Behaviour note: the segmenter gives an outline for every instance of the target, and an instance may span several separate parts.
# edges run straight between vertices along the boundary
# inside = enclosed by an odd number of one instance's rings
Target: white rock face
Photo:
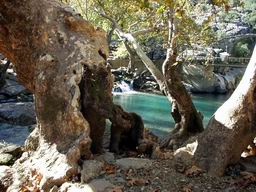
[[[216,73],[213,66],[209,66],[197,64],[191,64],[189,65],[185,65],[184,64],[182,74],[183,72],[183,77],[184,83],[187,89],[192,92],[198,93],[226,93],[235,89],[239,82],[244,72],[245,68],[235,68],[223,67],[223,68],[222,72],[218,73]]]

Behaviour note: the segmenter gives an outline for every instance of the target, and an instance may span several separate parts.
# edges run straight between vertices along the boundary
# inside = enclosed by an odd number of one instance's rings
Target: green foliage
[[[256,0],[210,0],[211,4],[207,4],[204,0],[198,0],[196,1],[188,0],[109,0],[62,0],[70,5],[85,17],[89,21],[109,32],[113,26],[110,21],[101,17],[95,10],[103,10],[109,16],[114,19],[123,31],[132,33],[143,29],[161,27],[161,29],[151,33],[147,33],[140,36],[136,37],[141,43],[146,42],[149,37],[160,38],[164,45],[167,45],[168,36],[167,19],[170,14],[175,25],[175,29],[173,31],[177,40],[177,47],[179,51],[199,45],[208,45],[214,42],[217,38],[216,34],[211,27],[213,21],[215,20],[216,12],[221,12],[218,15],[222,20],[228,22],[240,19],[243,19],[246,23],[256,27]],[[120,57],[126,57],[127,53],[123,45],[113,54],[115,54]],[[230,6],[244,6],[244,9],[248,11],[247,15],[241,18],[240,9],[231,9]],[[237,49],[239,53],[243,55],[246,54],[246,45],[239,45]],[[217,34],[221,37],[225,36],[227,34]]]
[[[117,50],[112,52],[114,57],[116,58],[120,58],[123,59],[128,58],[129,54],[128,56],[128,52],[123,43],[119,45],[117,49]]]
[[[244,42],[238,42],[234,47],[232,52],[233,52],[234,55],[238,57],[249,57],[249,56],[251,52],[248,46],[248,43]]]

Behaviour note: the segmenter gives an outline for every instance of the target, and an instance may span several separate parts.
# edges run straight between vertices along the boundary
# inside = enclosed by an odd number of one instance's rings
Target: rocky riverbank
[[[196,167],[189,167],[187,163],[183,161],[171,151],[160,151],[159,148],[155,148],[150,158],[144,155],[134,152],[130,152],[120,155],[116,155],[106,150],[103,155],[96,155],[91,159],[82,163],[81,168],[81,174],[78,175],[60,186],[54,186],[51,191],[61,192],[68,191],[76,191],[119,192],[136,192],[143,191],[154,192],[182,191],[186,192],[191,191],[242,191],[255,191],[255,175],[253,174],[255,170],[254,166],[251,166],[253,159],[249,162],[249,168],[241,164],[229,168],[225,176],[221,178],[209,176],[201,170]],[[0,91],[0,140],[3,140],[0,144],[0,191],[5,191],[13,182],[15,172],[18,164],[27,158],[26,153],[22,154],[24,151],[23,144],[30,132],[34,129],[36,121],[33,100],[33,95],[16,81],[16,73],[12,70],[8,70],[6,84]],[[122,70],[112,71],[118,81],[133,86],[135,89],[154,92],[158,90],[157,85],[151,75],[146,72],[138,74],[128,73],[124,67]],[[34,173],[33,182],[25,185],[22,191],[36,191],[40,188],[38,184],[42,178],[40,173]],[[107,133],[105,137],[110,137]]]
[[[181,66],[181,73],[183,78],[183,82],[185,86],[188,91],[196,94],[197,93],[225,94],[234,91],[240,80],[243,75],[245,68],[219,67],[219,71],[215,71],[214,66],[198,64],[190,64]],[[126,92],[131,90],[150,93],[161,94],[159,87],[153,76],[146,70],[141,72],[137,71],[133,72],[128,72],[127,67],[121,67],[117,69],[112,69],[112,74],[114,75],[115,79],[113,91],[116,92]]]
[[[22,146],[29,134],[34,128],[36,123],[36,119],[34,106],[33,99],[33,95],[17,82],[16,74],[12,68],[9,68],[5,75],[5,82],[4,86],[0,90],[0,165],[10,165],[14,163],[14,161],[20,157],[23,151]]]

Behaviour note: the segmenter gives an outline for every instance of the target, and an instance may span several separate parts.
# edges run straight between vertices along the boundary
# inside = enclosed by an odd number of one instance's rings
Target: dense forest
[[[16,192],[59,191],[67,192],[86,191],[91,192],[110,191],[114,192],[131,191],[182,191],[186,192],[199,191],[256,191],[256,148],[255,144],[256,126],[256,0],[248,0],[117,0],[0,0],[0,7],[0,191]]]

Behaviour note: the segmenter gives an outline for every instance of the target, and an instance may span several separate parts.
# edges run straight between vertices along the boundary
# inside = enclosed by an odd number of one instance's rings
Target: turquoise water
[[[156,134],[161,136],[169,132],[174,126],[174,122],[170,114],[170,104],[166,97],[158,95],[150,94],[138,93],[134,93],[118,94],[114,95],[114,102],[122,106],[126,110],[130,112],[135,112],[142,116],[145,126],[151,130]],[[201,111],[204,116],[204,125],[206,126],[210,118],[220,105],[229,97],[225,95],[217,95],[203,94],[201,95],[194,95],[192,96],[194,104],[196,105],[197,110]]]

